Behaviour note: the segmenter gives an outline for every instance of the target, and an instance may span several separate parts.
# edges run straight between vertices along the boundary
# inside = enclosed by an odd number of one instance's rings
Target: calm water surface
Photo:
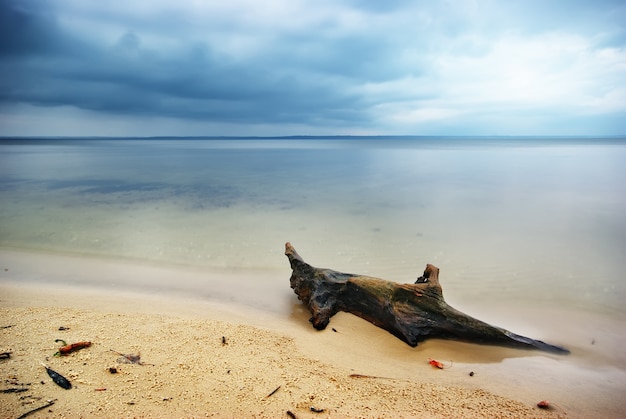
[[[289,272],[283,244],[289,240],[311,264],[411,283],[428,262],[439,266],[446,296],[458,299],[491,299],[556,303],[624,318],[626,257],[626,141],[618,139],[404,139],[392,138],[201,140],[0,140],[0,246],[104,256],[211,269],[251,269],[277,273],[275,286],[285,287]]]

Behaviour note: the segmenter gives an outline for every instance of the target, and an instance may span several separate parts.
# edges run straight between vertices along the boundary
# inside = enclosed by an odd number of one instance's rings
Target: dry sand
[[[8,272],[3,272],[0,284],[0,352],[11,352],[10,359],[0,360],[0,390],[23,389],[27,391],[0,393],[0,417],[15,418],[54,399],[54,404],[28,417],[245,417],[288,418],[288,411],[299,418],[456,417],[520,417],[557,418],[618,417],[626,411],[620,396],[624,387],[624,372],[606,365],[581,370],[570,366],[572,358],[502,348],[432,340],[413,349],[384,331],[349,314],[338,313],[327,330],[316,332],[307,321],[308,314],[294,297],[291,314],[284,316],[227,303],[145,294],[38,283],[17,283]],[[22,264],[14,263],[17,278],[47,272],[51,275],[54,267],[31,253]],[[54,340],[93,342],[91,346],[64,357],[53,356],[60,344]],[[70,379],[74,387],[66,391],[52,382],[41,362]],[[128,354],[140,354],[145,365],[119,363],[120,356],[110,350]],[[566,409],[541,410],[534,405],[546,397]],[[441,371],[428,365],[428,357],[437,358],[452,367]],[[107,270],[103,261],[82,261],[95,273]],[[134,269],[132,275],[141,275],[141,268]],[[375,376],[354,378],[352,374]],[[73,260],[60,258],[64,264]],[[319,414],[310,409],[324,409]]]
[[[11,352],[11,358],[0,362],[1,390],[26,388],[24,392],[0,394],[0,417],[15,417],[55,399],[54,405],[35,413],[31,417],[288,417],[288,410],[298,418],[341,417],[352,418],[403,417],[559,417],[559,411],[542,411],[535,407],[493,394],[474,386],[456,387],[409,379],[350,377],[368,370],[366,365],[358,371],[335,366],[307,356],[290,337],[257,327],[221,320],[229,313],[206,313],[203,319],[188,313],[182,316],[149,313],[144,300],[136,307],[132,298],[118,297],[108,305],[102,298],[83,293],[54,292],[50,289],[3,285],[0,311],[2,352]],[[53,357],[59,346],[54,339],[63,339],[69,342],[89,340],[92,346],[63,357]],[[54,384],[39,362],[44,362],[71,381],[74,387],[68,391]],[[124,353],[140,354],[145,365],[125,364],[111,349]],[[157,300],[152,300],[154,310],[170,312],[171,305],[165,310],[158,310]],[[311,408],[324,410],[320,413],[313,412]],[[424,361],[424,369],[431,368]]]

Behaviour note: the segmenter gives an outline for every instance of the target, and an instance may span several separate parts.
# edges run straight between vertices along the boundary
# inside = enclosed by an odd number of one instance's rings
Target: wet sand
[[[2,280],[0,284],[0,352],[11,352],[10,359],[0,360],[1,389],[27,388],[20,393],[0,393],[0,417],[16,417],[53,399],[55,403],[30,417],[287,417],[287,410],[299,417],[620,417],[626,413],[622,396],[626,388],[620,322],[607,323],[605,318],[561,312],[563,316],[574,316],[575,322],[550,338],[571,348],[572,355],[563,356],[454,342],[432,340],[413,348],[359,318],[340,312],[326,331],[314,331],[308,322],[308,315],[293,295],[286,294],[284,306],[268,309],[222,298],[195,298],[148,287],[156,274],[175,283],[178,278],[191,281],[191,272],[102,259],[8,251],[0,251]],[[546,340],[540,321],[551,313],[534,311],[521,320],[499,317],[504,312],[517,312],[513,305],[468,306],[462,308],[483,319],[499,318],[515,332]],[[91,341],[92,346],[65,357],[53,357],[59,346],[54,340]],[[74,387],[67,391],[55,385],[39,363],[43,362],[72,381]],[[146,290],[110,286],[122,272],[133,276]],[[140,354],[145,365],[119,363],[119,356],[110,349],[127,354]],[[535,404],[545,398],[561,407],[546,411],[538,409]],[[428,357],[441,360],[450,368],[439,370],[428,365]],[[244,273],[231,272],[243,284],[255,281]],[[97,281],[87,283],[75,279],[90,275]],[[63,271],[72,272],[74,279],[59,277]],[[351,374],[371,376],[355,378]],[[310,408],[323,409],[319,414]]]

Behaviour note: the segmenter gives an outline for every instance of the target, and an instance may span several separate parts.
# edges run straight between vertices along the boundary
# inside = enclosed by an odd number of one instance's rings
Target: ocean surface
[[[524,305],[554,305],[626,319],[626,139],[614,138],[541,138],[305,137],[301,138],[195,139],[0,139],[0,247],[113,258],[199,270],[262,273],[268,290],[286,290],[274,298],[288,296],[289,265],[283,252],[287,240],[313,265],[411,283],[429,262],[438,266],[446,297],[455,301],[512,301]],[[171,289],[211,297],[211,283],[158,284],[159,289]],[[220,294],[244,295],[247,290],[239,284],[231,290],[221,288]]]

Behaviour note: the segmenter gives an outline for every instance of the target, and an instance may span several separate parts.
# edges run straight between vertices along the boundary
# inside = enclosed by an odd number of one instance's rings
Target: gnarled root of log
[[[438,277],[439,269],[432,265],[428,264],[423,274],[415,284],[403,284],[366,276],[343,273],[332,270],[313,267],[303,260],[290,243],[286,243],[286,253],[293,271],[290,280],[291,287],[300,299],[308,308],[312,315],[310,321],[317,330],[325,329],[333,315],[340,311],[352,313],[391,333],[413,347],[428,338],[455,339],[474,343],[489,344],[528,349],[537,349],[554,353],[565,354],[570,352],[565,348],[515,334],[504,329],[490,325],[465,314],[451,307],[445,302]]]

